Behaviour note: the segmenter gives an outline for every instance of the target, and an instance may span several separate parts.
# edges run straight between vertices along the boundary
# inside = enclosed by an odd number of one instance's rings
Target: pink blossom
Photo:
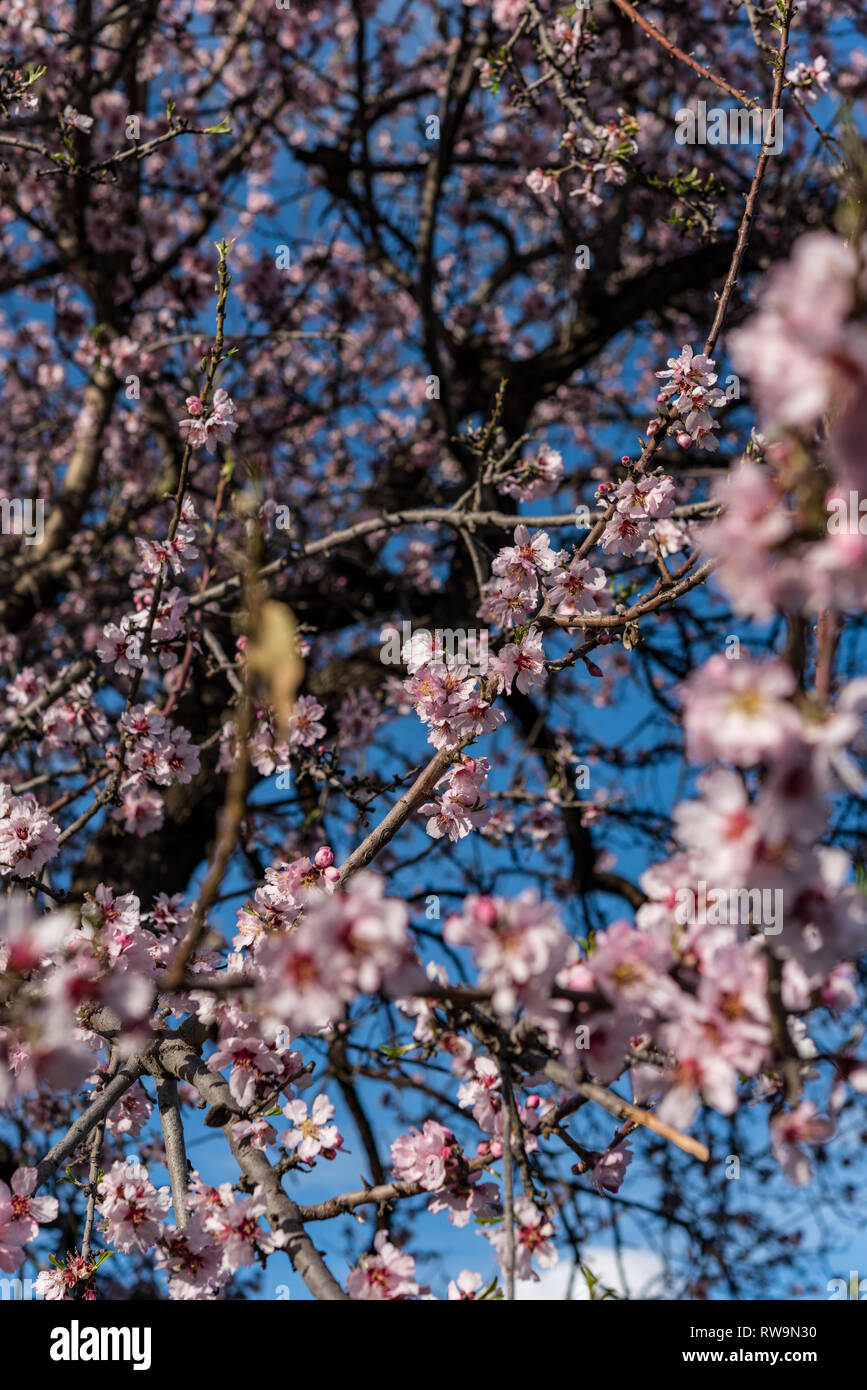
[[[811,1101],[802,1101],[794,1110],[777,1115],[771,1122],[771,1142],[774,1155],[790,1182],[798,1187],[809,1182],[811,1175],[809,1159],[802,1146],[806,1144],[822,1144],[832,1137],[835,1127],[833,1121],[817,1114],[816,1104]]]
[[[550,194],[555,201],[559,199],[559,186],[557,178],[540,168],[536,168],[527,175],[525,181],[528,187],[537,195]]]
[[[800,60],[793,69],[786,72],[786,78],[792,85],[801,89],[804,93],[808,101],[813,102],[818,98],[819,94],[827,91],[831,83],[831,75],[828,69],[827,61],[824,56],[820,55],[807,64]]]
[[[374,1239],[375,1254],[364,1255],[356,1268],[352,1270],[347,1279],[347,1290],[352,1300],[379,1301],[413,1298],[424,1292],[415,1277],[415,1262],[413,1257],[403,1253],[389,1241],[386,1231],[378,1231]]]
[[[756,663],[744,654],[736,661],[719,652],[692,674],[681,688],[687,738],[690,758],[702,761],[718,757],[747,767],[766,759],[778,759],[791,749],[801,732],[801,720],[789,697],[797,688],[794,673],[784,663],[775,660]]]
[[[452,1132],[434,1120],[426,1120],[421,1131],[412,1127],[392,1143],[391,1150],[395,1176],[401,1181],[420,1183],[425,1190],[435,1192],[445,1185],[450,1164],[453,1166],[461,1151]]]
[[[117,1249],[125,1253],[135,1250],[145,1252],[154,1245],[162,1233],[162,1223],[171,1204],[171,1194],[167,1187],[155,1189],[143,1167],[130,1161],[116,1161],[101,1179],[98,1188],[97,1207],[104,1220],[107,1238]]]
[[[19,797],[11,794],[11,787],[0,783],[0,876],[13,874],[17,877],[30,877],[58,853],[59,827],[31,794]]]
[[[307,1104],[299,1100],[290,1102],[283,1107],[283,1113],[292,1123],[292,1128],[284,1131],[280,1141],[289,1152],[294,1151],[303,1162],[312,1163],[317,1156],[332,1160],[344,1142],[337,1126],[328,1123],[335,1113],[335,1107],[323,1093],[316,1097],[309,1115]]]
[[[78,112],[71,106],[67,104],[64,109],[62,119],[67,125],[88,134],[93,126],[94,122],[93,117],[88,116]]]
[[[566,565],[542,577],[547,589],[547,598],[558,616],[568,617],[608,612],[612,606],[611,596],[607,589],[606,573],[600,568],[591,566],[587,560],[573,558]]]
[[[547,674],[541,634],[535,625],[531,625],[519,640],[508,645],[489,661],[489,670],[492,674],[494,689],[511,693],[513,682],[523,694],[531,694],[547,682]]]
[[[217,1072],[231,1065],[229,1088],[233,1097],[243,1109],[249,1108],[255,1098],[258,1084],[279,1069],[279,1064],[262,1039],[254,1036],[236,1036],[221,1040],[217,1050],[207,1060],[208,1069]]]
[[[514,1272],[517,1279],[538,1282],[539,1276],[531,1263],[533,1257],[542,1269],[552,1268],[558,1262],[558,1254],[551,1240],[555,1230],[551,1221],[534,1202],[524,1195],[518,1195],[514,1201],[515,1231],[515,1251]],[[498,1226],[487,1233],[502,1268],[507,1246],[507,1234],[504,1227]]]
[[[468,1270],[462,1270],[456,1280],[450,1280],[448,1287],[448,1301],[462,1301],[475,1300],[478,1292],[482,1289],[483,1281],[481,1274],[472,1272]]]
[[[634,1157],[628,1137],[624,1138],[609,1147],[599,1158],[593,1168],[591,1175],[591,1182],[598,1193],[602,1195],[607,1191],[615,1194],[619,1191],[625,1177],[627,1168]]]
[[[222,1254],[212,1235],[205,1230],[200,1213],[193,1213],[183,1229],[166,1229],[157,1246],[155,1269],[169,1276],[169,1295],[172,1300],[202,1300],[215,1298],[230,1274],[223,1265]]]
[[[538,899],[529,888],[512,900],[470,897],[465,900],[463,914],[448,917],[443,930],[444,939],[454,945],[468,945],[472,948],[481,987],[492,991],[494,1008],[503,1015],[509,1015],[519,1002],[528,1007],[546,1002],[552,981],[565,962],[569,940],[552,905]]]

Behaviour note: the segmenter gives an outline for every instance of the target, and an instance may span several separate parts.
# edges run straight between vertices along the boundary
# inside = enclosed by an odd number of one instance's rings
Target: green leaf
[[[476,1301],[490,1300],[490,1301],[502,1299],[502,1295],[497,1288],[497,1276],[494,1276],[490,1282],[478,1295]]]

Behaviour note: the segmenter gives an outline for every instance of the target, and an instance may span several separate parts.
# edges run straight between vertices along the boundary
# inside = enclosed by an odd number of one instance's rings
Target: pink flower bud
[[[473,916],[478,924],[485,927],[492,928],[496,923],[498,916],[498,912],[495,903],[489,898],[480,898],[475,904],[473,910]]]
[[[314,858],[314,864],[319,868],[326,868],[333,864],[334,860],[334,856],[333,852],[329,846],[322,846],[317,851]]]
[[[528,1096],[525,1103],[525,1108],[529,1110],[533,1110],[538,1108],[541,1102],[541,1098],[538,1094],[533,1094]]]
[[[650,421],[647,426],[646,433],[647,437],[652,438],[657,434],[661,426],[662,422],[658,418]]]
[[[692,436],[684,431],[677,434],[676,438],[679,446],[685,449],[689,449],[693,442]]]
[[[191,416],[196,416],[204,413],[204,405],[200,398],[194,395],[186,397],[185,405],[188,411]]]
[[[325,869],[322,876],[329,881],[335,883],[339,881],[340,873],[338,869],[332,866]]]
[[[497,1159],[502,1156],[503,1148],[502,1143],[499,1139],[495,1139],[490,1142],[490,1152],[492,1157]]]

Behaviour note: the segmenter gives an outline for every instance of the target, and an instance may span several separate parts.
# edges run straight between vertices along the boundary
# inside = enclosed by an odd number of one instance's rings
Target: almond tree
[[[867,1069],[858,1050],[859,960],[867,944],[859,757],[867,684],[858,676],[867,569],[861,510],[867,376],[863,11],[854,4],[706,0],[673,17],[665,4],[416,3],[224,4],[11,1],[3,21],[0,151],[3,401],[0,623],[0,1101],[0,1269],[38,1269],[49,1298],[252,1296],[287,1259],[314,1298],[500,1298],[564,1259],[600,1291],[584,1251],[605,1236],[659,1244],[670,1296],[739,1298],[811,1277],[760,1190],[812,1182],[831,1244],[842,1231]],[[425,1213],[481,1235],[472,1269],[440,1238],[440,1259],[423,1259]],[[186,1144],[223,1131],[194,1169]]]

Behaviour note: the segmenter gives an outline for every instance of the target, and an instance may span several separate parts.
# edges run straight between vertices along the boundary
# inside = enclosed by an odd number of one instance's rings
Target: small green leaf
[[[387,1060],[397,1060],[414,1051],[419,1044],[413,1043],[414,1044],[396,1045],[380,1045],[379,1050]]]

